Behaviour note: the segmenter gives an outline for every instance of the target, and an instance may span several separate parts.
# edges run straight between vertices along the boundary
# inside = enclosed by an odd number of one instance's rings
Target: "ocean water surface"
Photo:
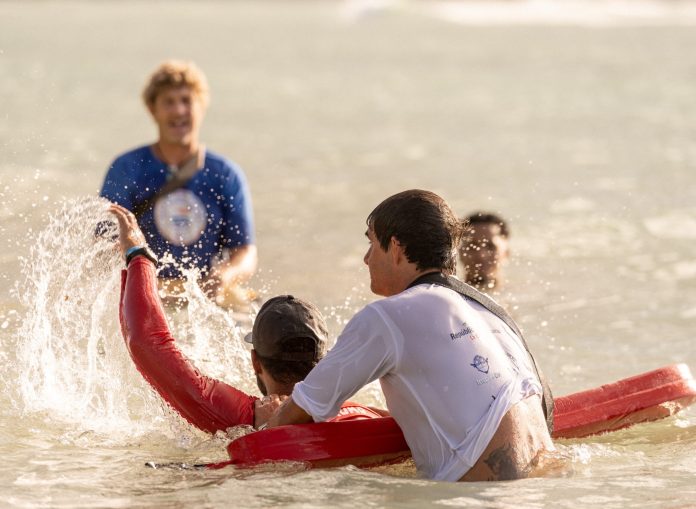
[[[603,436],[557,443],[568,470],[565,476],[496,483],[449,484],[417,479],[412,468],[309,470],[295,463],[252,469],[196,470],[192,464],[225,459],[226,436],[211,437],[192,429],[162,404],[133,366],[122,343],[117,317],[121,261],[110,243],[92,238],[93,225],[106,217],[105,204],[95,198],[109,162],[120,152],[154,140],[155,130],[138,96],[148,73],[164,58],[194,59],[207,73],[213,97],[201,135],[207,145],[243,166],[252,188],[261,267],[252,284],[263,297],[289,292],[315,301],[325,312],[334,338],[352,314],[374,298],[363,263],[365,218],[380,200],[405,188],[427,188],[442,194],[462,215],[476,208],[497,211],[510,221],[512,256],[500,298],[521,324],[557,395],[568,394],[681,361],[696,370],[696,261],[693,247],[696,240],[696,3],[543,1],[525,2],[307,1],[172,2],[0,1],[0,303],[0,505],[11,507],[352,507],[358,504],[373,507],[688,507],[696,504],[696,408],[674,417]],[[228,314],[207,302],[192,284],[190,309],[169,316],[183,349],[203,371],[251,392],[256,391],[243,336],[250,318]],[[377,386],[358,395],[366,403],[383,404]]]

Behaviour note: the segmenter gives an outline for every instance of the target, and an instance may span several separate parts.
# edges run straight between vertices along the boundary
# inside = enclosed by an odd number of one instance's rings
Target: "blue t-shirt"
[[[197,267],[205,273],[210,266],[212,258],[220,254],[223,249],[255,244],[251,197],[245,177],[240,167],[207,150],[203,167],[185,185],[160,198],[137,219],[150,247],[161,258],[170,253],[178,263],[185,267]],[[146,200],[154,196],[167,180],[168,166],[154,155],[150,146],[144,146],[119,156],[108,169],[100,195],[131,210]],[[160,273],[160,277],[181,277],[181,272],[177,267],[165,266]]]

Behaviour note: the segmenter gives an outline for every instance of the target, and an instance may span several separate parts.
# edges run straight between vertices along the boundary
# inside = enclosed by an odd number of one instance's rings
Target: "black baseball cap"
[[[245,336],[245,341],[252,344],[254,349],[262,358],[291,361],[318,361],[324,354],[328,337],[328,330],[322,314],[313,304],[290,295],[281,295],[268,300],[263,305],[257,315],[251,332]],[[298,351],[298,347],[303,344],[303,339],[311,339],[314,343],[314,351]]]

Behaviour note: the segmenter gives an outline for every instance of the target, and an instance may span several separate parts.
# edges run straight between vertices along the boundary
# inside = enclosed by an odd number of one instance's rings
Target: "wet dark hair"
[[[474,211],[463,219],[467,227],[473,224],[497,224],[500,228],[500,234],[504,237],[509,237],[509,230],[506,221],[496,214],[495,213],[480,211]]]
[[[436,268],[447,274],[454,274],[456,270],[456,249],[460,244],[463,232],[463,223],[454,213],[445,200],[433,192],[421,190],[408,190],[391,196],[378,205],[368,216],[367,225],[373,231],[383,250],[387,251],[392,237],[395,237],[404,248],[406,258],[420,270]]]
[[[321,357],[314,361],[310,360],[306,361],[294,361],[274,359],[261,356],[256,351],[256,356],[264,368],[271,375],[273,379],[282,384],[293,384],[302,381],[313,368]],[[283,351],[288,352],[315,352],[316,348],[316,342],[311,338],[303,338],[299,339],[295,338],[292,342],[287,342],[287,347],[284,343]]]

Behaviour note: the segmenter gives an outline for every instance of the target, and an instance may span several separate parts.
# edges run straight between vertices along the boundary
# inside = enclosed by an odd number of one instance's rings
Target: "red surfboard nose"
[[[696,401],[696,384],[688,367],[684,364],[676,364],[595,388],[555,399],[555,415],[554,438],[579,438],[595,434],[617,430],[642,422],[654,421],[674,414]]]

